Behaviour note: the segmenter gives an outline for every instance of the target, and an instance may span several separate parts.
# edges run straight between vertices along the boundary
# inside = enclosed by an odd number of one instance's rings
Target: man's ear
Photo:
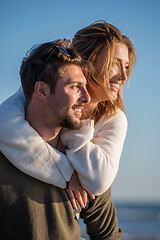
[[[37,81],[34,88],[34,91],[38,98],[42,99],[40,100],[45,100],[50,94],[50,89],[49,85],[45,83],[42,81]]]

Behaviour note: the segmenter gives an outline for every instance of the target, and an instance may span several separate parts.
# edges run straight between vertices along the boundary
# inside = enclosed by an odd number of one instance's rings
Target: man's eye
[[[79,90],[80,88],[80,86],[78,85],[74,85],[70,87],[74,90]]]

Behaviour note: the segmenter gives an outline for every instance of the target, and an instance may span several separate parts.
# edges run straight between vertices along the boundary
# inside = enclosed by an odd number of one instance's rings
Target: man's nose
[[[86,104],[90,102],[91,100],[91,98],[86,88],[84,88],[81,93],[81,95],[79,99],[79,101]]]

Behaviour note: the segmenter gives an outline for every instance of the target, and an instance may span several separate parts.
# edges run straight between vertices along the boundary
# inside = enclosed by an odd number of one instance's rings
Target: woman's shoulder
[[[110,117],[109,117],[105,115],[102,116],[95,125],[95,132],[97,132],[106,128],[108,128],[108,126],[113,125],[118,127],[119,126],[123,127],[127,127],[128,123],[128,122],[127,118],[125,114],[122,110],[118,109],[117,110],[114,116]]]
[[[97,125],[101,124],[99,125],[101,125],[109,123],[109,122],[121,120],[127,121],[127,118],[125,114],[121,109],[117,109],[116,113],[114,114],[116,115],[114,115],[110,117],[111,116],[106,116],[105,114],[100,118],[96,124]]]
[[[117,110],[114,116],[109,119],[109,121],[112,121],[114,119],[121,120],[119,119],[126,121],[128,121],[126,115],[121,109],[117,109]]]

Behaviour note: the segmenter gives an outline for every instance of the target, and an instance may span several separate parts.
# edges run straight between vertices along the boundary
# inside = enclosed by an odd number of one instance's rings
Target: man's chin
[[[72,119],[68,117],[68,118],[63,119],[61,126],[65,128],[73,130],[77,130],[80,129],[81,125],[82,127],[82,123],[80,119]]]

